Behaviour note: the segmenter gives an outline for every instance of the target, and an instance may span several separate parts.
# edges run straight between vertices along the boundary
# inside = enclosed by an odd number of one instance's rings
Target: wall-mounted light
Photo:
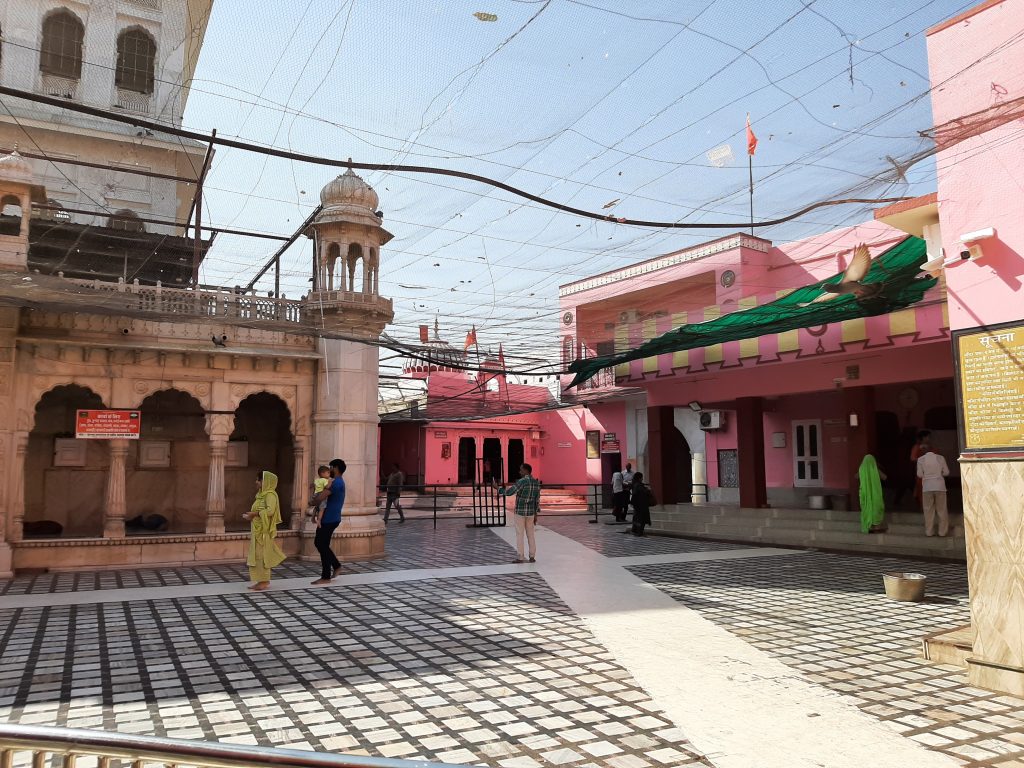
[[[859,426],[859,417],[857,413],[849,413],[849,426],[855,428]]]
[[[688,407],[694,412],[698,412],[702,410],[702,404],[698,401],[692,401],[688,403]]]

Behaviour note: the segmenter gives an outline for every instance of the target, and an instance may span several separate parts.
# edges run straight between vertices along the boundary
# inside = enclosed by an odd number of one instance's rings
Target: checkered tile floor
[[[948,754],[971,768],[1024,766],[1024,700],[969,687],[962,669],[931,665],[920,658],[922,637],[943,627],[950,628],[969,623],[965,567],[949,563],[927,563],[806,552],[798,556],[634,567],[629,569],[706,618],[806,674],[809,679],[848,697],[864,711],[886,722],[912,740]],[[928,600],[920,604],[892,602],[883,597],[881,574],[887,571],[917,571],[928,575]]]
[[[401,525],[392,520],[387,529],[387,558],[375,561],[345,563],[340,573],[359,573],[506,563],[515,557],[515,551],[486,529],[468,528],[461,521],[439,520],[436,532],[429,521],[411,521]],[[177,586],[195,584],[248,581],[248,572],[243,562],[237,564],[166,569],[150,569],[55,573],[19,577],[5,582],[0,581],[0,596],[89,590]],[[274,578],[315,577],[319,574],[319,563],[290,561],[274,570]]]
[[[332,589],[8,610],[0,612],[0,718],[20,723],[51,724],[178,737],[519,768],[550,766],[637,768],[706,765],[662,713],[536,573],[358,586]]]
[[[630,526],[608,524],[613,518],[609,515],[601,516],[599,523],[587,522],[593,518],[577,516],[555,516],[541,515],[537,523],[576,541],[592,550],[609,557],[620,557],[710,551],[720,551],[749,548],[747,544],[732,544],[700,540],[648,535],[637,537],[625,532]]]

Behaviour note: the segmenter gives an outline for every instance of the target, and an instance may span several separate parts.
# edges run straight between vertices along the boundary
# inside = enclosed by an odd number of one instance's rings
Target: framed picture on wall
[[[449,459],[451,456],[451,442],[443,442],[441,448],[441,459]]]
[[[601,451],[600,435],[600,431],[586,431],[586,437],[587,459],[599,459]]]

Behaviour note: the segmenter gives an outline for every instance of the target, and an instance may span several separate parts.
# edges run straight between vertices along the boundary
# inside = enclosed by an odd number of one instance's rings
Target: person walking
[[[279,498],[276,492],[279,477],[268,471],[263,471],[256,479],[257,493],[249,513],[242,515],[243,519],[251,522],[250,540],[247,561],[250,577],[254,583],[248,589],[255,591],[263,591],[270,588],[271,570],[285,560],[286,556],[276,541],[277,526],[282,522]]]
[[[392,506],[394,506],[400,517],[400,523],[404,523],[405,519],[404,512],[400,503],[401,489],[404,484],[405,476],[401,470],[399,464],[395,462],[391,473],[387,478],[385,483],[386,487],[386,506],[384,516],[384,524],[388,523]]]
[[[625,496],[625,500],[623,503],[623,519],[628,515],[629,507],[631,503],[632,485],[635,473],[632,470],[631,463],[627,463],[625,469],[622,474],[623,480],[623,489]]]
[[[341,565],[331,548],[331,537],[340,524],[346,495],[346,486],[343,476],[347,467],[342,459],[333,459],[329,464],[331,475],[331,484],[317,497],[322,501],[327,501],[322,507],[318,507],[314,520],[316,524],[316,532],[314,538],[314,545],[321,556],[321,577],[312,583],[317,586],[329,583],[336,575]]]
[[[926,438],[921,445],[922,454],[917,461],[917,475],[921,482],[922,500],[924,515],[925,534],[928,538],[934,535],[935,517],[938,516],[938,536],[943,537],[948,535],[949,524],[945,478],[949,475],[949,469],[944,457],[934,452]]]
[[[539,510],[539,502],[541,487],[540,481],[532,477],[532,465],[524,463],[520,467],[518,480],[510,486],[498,488],[497,480],[493,481],[493,486],[500,496],[516,495],[516,501],[514,513],[516,538],[517,558],[512,562],[517,563],[527,562],[524,558],[524,535],[527,540],[529,548],[529,563],[536,563],[535,523]]]
[[[644,477],[642,473],[638,472],[633,475],[632,480],[631,500],[634,510],[632,526],[628,531],[636,536],[644,536],[644,527],[651,524],[650,507],[657,503],[652,491],[643,481]]]
[[[861,513],[861,533],[880,533],[886,530],[885,521],[885,510],[884,499],[881,482],[886,479],[886,475],[878,468],[874,455],[867,454],[863,459],[858,471],[859,487],[859,498]]]
[[[626,514],[628,503],[628,494],[625,489],[624,475],[622,471],[616,471],[612,476],[613,513],[616,524],[626,523]]]
[[[922,430],[917,433],[917,438],[915,443],[910,452],[910,461],[912,466],[916,469],[919,459],[925,452],[924,448],[928,444],[931,432],[927,430]],[[914,498],[917,504],[923,505],[922,481],[920,475],[915,475]]]

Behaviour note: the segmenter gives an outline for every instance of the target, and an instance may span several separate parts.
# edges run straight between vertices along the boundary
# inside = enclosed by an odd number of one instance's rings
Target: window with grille
[[[149,33],[139,28],[131,28],[121,33],[117,40],[117,54],[115,78],[115,85],[121,89],[146,94],[153,94],[156,50],[156,43]]]
[[[40,59],[40,69],[41,73],[77,80],[81,77],[84,30],[82,22],[72,13],[66,10],[59,10],[46,17],[43,23]]]

